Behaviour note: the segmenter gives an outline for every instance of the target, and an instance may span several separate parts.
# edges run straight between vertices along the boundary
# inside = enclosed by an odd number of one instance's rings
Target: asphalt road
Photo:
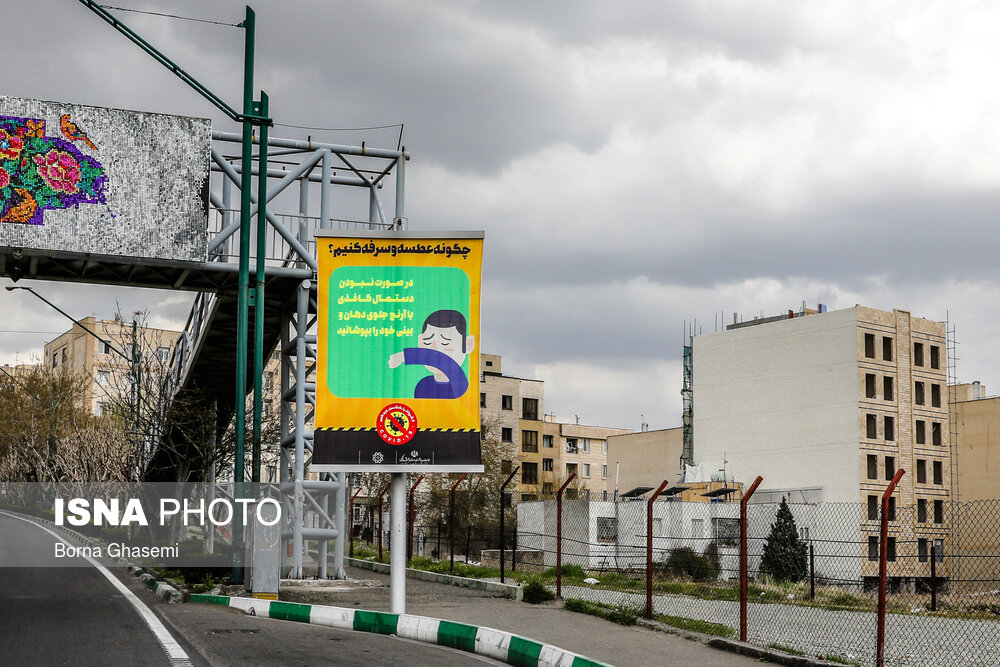
[[[198,665],[394,665],[398,664],[447,666],[499,663],[463,652],[395,638],[252,617],[230,609],[211,605],[166,604],[120,568],[111,568],[104,573],[96,567],[59,567],[54,555],[55,536],[36,525],[0,513],[0,665]]]

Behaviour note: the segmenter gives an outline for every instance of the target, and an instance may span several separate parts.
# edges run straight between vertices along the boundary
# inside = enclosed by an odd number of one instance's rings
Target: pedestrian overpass
[[[334,576],[342,576],[346,475],[325,473],[320,481],[306,479],[312,451],[311,423],[315,404],[315,367],[316,269],[314,231],[320,229],[355,231],[404,229],[405,148],[393,150],[268,138],[266,240],[264,303],[250,306],[264,308],[262,336],[265,362],[277,348],[280,352],[280,442],[262,443],[262,448],[279,452],[279,480],[290,499],[285,516],[292,517],[281,536],[291,547],[291,559],[282,572],[293,577],[302,577],[304,540],[321,540],[320,576],[326,576],[326,542],[334,539]],[[168,395],[175,401],[211,401],[217,413],[217,436],[226,430],[236,411],[236,389],[240,212],[240,193],[244,180],[239,159],[240,135],[213,131],[208,223],[205,230],[208,252],[206,260],[198,262],[0,246],[0,276],[15,280],[26,279],[188,291],[196,293],[192,309],[171,355],[168,370]],[[168,428],[156,435],[146,475],[148,481],[208,481],[186,473],[180,462],[196,456],[199,448]],[[250,326],[246,360],[249,379],[262,370],[254,367],[254,329]],[[260,172],[256,167],[246,180],[251,186],[251,200],[256,204]],[[367,197],[367,219],[350,219],[350,212],[365,209],[358,196]],[[387,217],[383,192],[393,205],[393,214]],[[256,261],[256,242],[251,242],[251,270]],[[292,213],[276,213],[285,207]]]

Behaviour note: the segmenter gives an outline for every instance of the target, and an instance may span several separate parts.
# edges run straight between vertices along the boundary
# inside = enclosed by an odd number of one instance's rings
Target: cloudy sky
[[[409,151],[406,210],[411,230],[483,229],[486,233],[482,350],[503,355],[505,372],[546,381],[546,410],[565,420],[638,429],[642,414],[652,429],[680,425],[680,359],[685,321],[711,333],[722,317],[768,315],[822,302],[834,310],[860,304],[952,322],[958,336],[958,378],[1000,388],[1000,324],[992,309],[1000,294],[995,241],[1000,193],[1000,95],[992,81],[1000,54],[1000,5],[990,2],[919,0],[648,2],[619,3],[458,0],[331,2],[324,0],[259,1],[257,11],[257,86],[269,92],[277,136],[396,148],[400,130],[304,130],[290,127],[352,128],[405,124],[401,141]],[[25,9],[5,13],[0,94],[213,118],[217,130],[237,129],[208,104],[75,0],[6,0]],[[236,107],[241,99],[242,31],[232,27],[116,11],[119,16]],[[181,326],[191,295],[49,284],[36,287],[78,317],[148,308],[153,325]],[[66,323],[24,294],[1,292],[0,362],[39,353],[42,332],[63,330]],[[231,23],[242,20],[243,4],[220,0],[116,0],[116,5]]]

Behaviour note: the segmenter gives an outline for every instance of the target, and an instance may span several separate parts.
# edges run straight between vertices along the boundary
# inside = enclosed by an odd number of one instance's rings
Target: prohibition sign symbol
[[[417,420],[414,412],[407,405],[400,403],[393,403],[382,409],[378,416],[376,427],[378,435],[387,443],[393,445],[401,445],[410,441],[417,432]]]

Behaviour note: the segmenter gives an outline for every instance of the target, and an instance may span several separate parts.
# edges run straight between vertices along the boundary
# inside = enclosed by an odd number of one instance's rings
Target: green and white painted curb
[[[520,667],[611,667],[608,665],[550,645],[499,630],[420,616],[350,609],[337,607],[202,594],[191,594],[188,601],[221,605],[241,610],[250,615],[321,625],[341,629],[389,635],[441,645],[482,655]]]

